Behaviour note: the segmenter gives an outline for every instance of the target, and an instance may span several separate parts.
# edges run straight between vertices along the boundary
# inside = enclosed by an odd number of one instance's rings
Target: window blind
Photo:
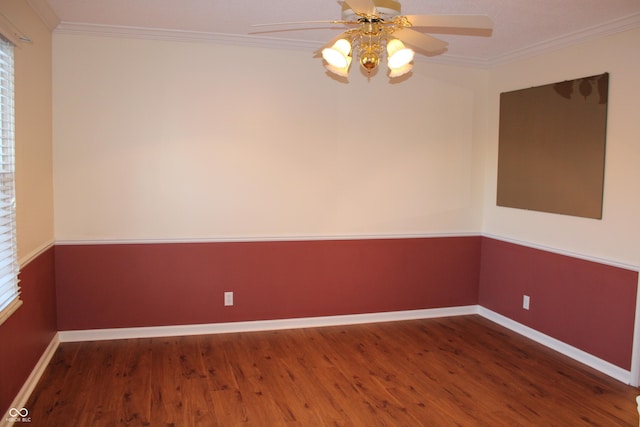
[[[19,296],[18,275],[19,269],[17,259],[16,228],[15,224],[14,147],[14,94],[13,45],[5,38],[0,36],[0,325],[21,303]]]

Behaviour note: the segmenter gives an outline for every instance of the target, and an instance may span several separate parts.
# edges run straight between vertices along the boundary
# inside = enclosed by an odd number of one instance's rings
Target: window
[[[14,157],[14,130],[13,45],[0,35],[0,324],[4,322],[21,304],[18,282],[18,271],[15,218]]]

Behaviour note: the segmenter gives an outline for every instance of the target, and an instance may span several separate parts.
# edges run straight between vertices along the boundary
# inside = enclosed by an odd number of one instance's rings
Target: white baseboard
[[[305,328],[396,321],[479,314],[483,317],[601,372],[626,384],[632,384],[631,372],[623,369],[583,351],[492,311],[478,305],[469,306],[402,311],[346,315],[255,321],[236,322],[205,324],[131,328],[98,329],[90,330],[62,331],[58,332],[59,342],[73,342],[124,339],[179,336],[262,331]]]
[[[60,342],[58,334],[56,334],[51,341],[41,356],[36,365],[18,393],[11,404],[10,408],[14,408],[19,410],[23,409],[41,377],[56,351]],[[2,414],[2,418],[0,418],[0,427],[16,426],[16,423],[10,421],[6,414]]]
[[[623,369],[597,357],[549,336],[481,306],[480,305],[478,314],[521,335],[533,340],[560,353],[616,379],[626,384],[633,384],[631,372]]]
[[[478,314],[478,305],[469,306],[374,313],[302,318],[204,324],[132,328],[97,329],[91,330],[62,331],[58,333],[61,342],[71,342],[105,340],[158,337],[198,335],[241,332],[247,332],[333,326],[418,319],[455,316],[474,314]]]

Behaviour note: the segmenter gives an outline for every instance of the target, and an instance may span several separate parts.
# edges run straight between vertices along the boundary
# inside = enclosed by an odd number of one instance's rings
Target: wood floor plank
[[[61,344],[27,403],[34,425],[45,426],[364,426],[638,426],[635,398],[639,391],[476,315],[447,318],[293,330]]]
[[[66,343],[69,345],[59,346],[52,358],[46,370],[50,375],[43,374],[37,386],[37,392],[34,391],[30,397],[28,408],[38,408],[39,416],[42,416],[54,422],[58,419],[62,419],[66,409],[72,406],[74,411],[79,410],[79,403],[69,399],[69,394],[75,388],[69,385],[75,376],[71,372],[72,370],[77,373],[81,371],[80,363],[74,363],[84,343]]]
[[[93,416],[90,425],[98,427],[114,425],[114,420],[132,426],[150,426],[150,382],[151,344],[149,339],[135,340],[118,341],[101,352],[105,358],[99,359],[100,373],[94,377],[95,387],[86,393],[95,403]]]
[[[152,365],[151,369],[152,375],[151,425],[196,426],[212,426],[211,420],[215,419],[213,411],[213,403],[210,398],[210,390],[206,379],[208,375],[201,361],[201,354],[198,344],[198,337],[186,337],[164,338],[153,350]]]

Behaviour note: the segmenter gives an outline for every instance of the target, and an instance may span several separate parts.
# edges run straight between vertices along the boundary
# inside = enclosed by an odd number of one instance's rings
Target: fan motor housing
[[[401,7],[400,3],[396,0],[374,0],[374,3],[381,19],[388,20],[400,15],[401,11]],[[342,19],[349,21],[356,21],[360,18],[350,7],[346,2],[343,2],[342,7]]]

